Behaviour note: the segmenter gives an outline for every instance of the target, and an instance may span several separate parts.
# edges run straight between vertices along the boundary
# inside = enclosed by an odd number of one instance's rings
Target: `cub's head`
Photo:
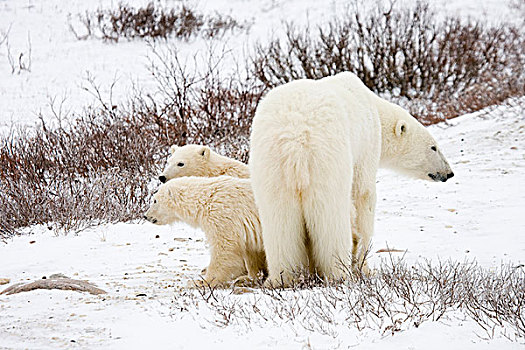
[[[383,164],[412,177],[437,182],[444,182],[455,175],[436,142],[427,129],[407,112],[397,106],[396,116],[389,125],[381,131],[387,135],[383,135],[383,147],[387,148],[382,151]]]
[[[176,191],[169,189],[169,183],[166,184],[161,185],[152,197],[150,206],[144,215],[144,218],[152,223],[159,225],[171,224],[172,223],[179,220],[175,206],[175,202],[176,198],[174,196]]]
[[[208,163],[211,151],[208,146],[194,145],[191,144],[179,147],[175,145],[170,147],[170,155],[167,161],[166,167],[160,175],[159,180],[163,183],[174,178],[186,176],[207,176]]]

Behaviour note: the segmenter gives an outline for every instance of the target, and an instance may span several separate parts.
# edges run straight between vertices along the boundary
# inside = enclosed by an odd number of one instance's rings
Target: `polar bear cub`
[[[405,110],[375,95],[352,73],[346,72],[318,80],[299,80],[282,85],[270,91],[258,105],[252,125],[249,164],[254,194],[262,225],[262,233],[268,266],[268,283],[289,285],[293,283],[296,271],[309,269],[328,279],[343,279],[346,274],[345,266],[364,264],[363,269],[367,271],[365,257],[373,231],[376,196],[376,173],[379,165],[393,168],[417,178],[443,182],[453,176],[452,170],[429,132]],[[349,257],[353,246],[353,260]]]
[[[248,166],[240,161],[220,155],[212,150],[207,146],[190,144],[183,146],[178,146],[174,145],[170,147],[170,156],[167,161],[165,168],[158,178],[163,183],[169,180],[177,177],[190,176],[213,177],[224,175],[240,178],[250,178]]]
[[[161,185],[153,196],[153,201],[149,209],[145,214],[145,218],[152,223],[160,225],[169,224],[175,222],[183,222],[203,230],[210,248],[211,259],[203,281],[194,281],[194,283],[222,287],[237,279],[246,280],[255,280],[266,273],[266,263],[259,218],[249,180],[234,178],[227,176],[218,177],[184,177],[173,179]]]

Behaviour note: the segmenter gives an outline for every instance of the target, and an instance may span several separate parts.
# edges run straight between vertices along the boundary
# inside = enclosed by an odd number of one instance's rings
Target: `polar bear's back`
[[[379,115],[370,104],[369,90],[363,85],[355,87],[353,91],[333,77],[319,80],[299,80],[278,87],[268,93],[258,106],[252,128],[250,159],[257,158],[257,165],[250,164],[252,176],[269,176],[275,174],[295,190],[311,187],[312,178],[320,179],[331,174],[336,166],[348,166],[357,162],[367,153],[365,149],[371,144],[377,145],[380,135]],[[351,171],[351,169],[341,169],[341,171]]]

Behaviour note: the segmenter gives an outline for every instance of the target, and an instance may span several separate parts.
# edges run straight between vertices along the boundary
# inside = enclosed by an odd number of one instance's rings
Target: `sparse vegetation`
[[[97,104],[67,116],[57,101],[50,102],[51,118],[42,117],[39,125],[32,128],[12,128],[9,133],[0,135],[0,240],[19,234],[32,225],[45,225],[58,234],[78,231],[98,224],[134,220],[143,216],[169,145],[191,143],[207,144],[220,153],[246,162],[248,158],[250,126],[258,103],[268,89],[297,78],[319,78],[347,70],[355,72],[373,91],[406,107],[424,123],[430,124],[500,103],[508,98],[525,95],[525,48],[523,28],[506,25],[490,26],[481,22],[464,22],[454,18],[438,21],[426,3],[419,3],[415,8],[377,7],[370,13],[352,12],[320,27],[300,28],[289,22],[285,39],[275,39],[255,47],[245,69],[224,69],[222,61],[233,61],[226,50],[210,49],[206,57],[197,56],[193,62],[180,57],[175,48],[161,49],[152,41],[151,72],[158,82],[155,91],[137,91],[125,102],[116,103],[104,95],[93,77],[88,76],[85,89],[99,100]],[[523,341],[525,334],[525,266],[504,265],[495,270],[487,270],[471,262],[420,262],[412,266],[391,257],[378,263],[375,275],[328,285],[311,276],[291,289],[270,288],[219,290],[207,287],[177,292],[168,307],[173,314],[196,314],[220,327],[238,326],[247,329],[268,325],[279,327],[287,325],[335,338],[347,330],[372,331],[386,337],[416,327],[428,321],[443,321],[458,315],[478,324],[481,338],[505,337],[512,341]],[[200,36],[208,38],[220,36],[229,31],[247,30],[248,26],[221,14],[207,17],[184,5],[172,10],[152,2],[142,9],[121,4],[114,10],[100,10],[80,16],[83,34],[71,27],[78,39],[96,38],[112,42],[137,38],[175,38],[186,40]],[[8,31],[0,34],[0,46],[5,50],[13,73],[31,70],[31,41],[28,35],[29,54],[11,55]],[[47,280],[26,286],[15,285],[13,290],[55,287],[83,289],[74,281]],[[523,0],[515,0],[516,9],[525,9]],[[525,110],[525,100],[521,99],[519,111]]]
[[[268,44],[258,44],[253,57],[254,71],[259,80],[270,88],[289,81],[302,78],[317,79],[344,71],[354,72],[373,91],[404,106],[424,123],[429,124],[481,109],[501,102],[511,96],[522,96],[525,92],[525,42],[523,38],[523,29],[507,25],[492,26],[482,22],[464,21],[457,18],[438,20],[428,3],[419,3],[413,8],[378,4],[367,14],[354,9],[350,10],[346,16],[337,18],[325,25],[314,28],[298,28],[291,23],[287,25],[285,40],[275,39]]]
[[[95,37],[106,41],[117,42],[121,39],[147,38],[154,39],[171,37],[186,40],[199,35],[210,38],[220,36],[226,32],[243,31],[249,28],[248,23],[240,23],[230,16],[218,14],[207,16],[199,13],[185,3],[176,8],[172,8],[151,2],[144,7],[136,8],[121,2],[115,9],[104,9],[100,8],[94,12],[88,12],[78,16],[82,29],[82,35],[70,21],[70,29],[79,40]]]
[[[250,126],[258,102],[269,88],[297,78],[318,78],[346,70],[354,71],[372,90],[406,107],[424,123],[431,123],[483,108],[512,96],[522,96],[525,92],[523,29],[505,25],[494,27],[485,24],[448,19],[440,23],[424,3],[412,9],[375,7],[370,13],[354,12],[316,29],[300,28],[288,24],[286,40],[273,40],[267,45],[257,46],[245,69],[225,69],[221,64],[228,50],[210,50],[209,55],[193,63],[179,57],[175,49],[163,50],[152,44],[152,73],[158,82],[156,91],[137,92],[125,103],[116,104],[102,96],[94,81],[89,79],[87,90],[97,97],[99,104],[65,118],[54,108],[56,126],[43,121],[38,128],[14,130],[0,138],[0,237],[7,237],[30,225],[46,224],[54,230],[67,232],[106,222],[125,221],[141,217],[149,197],[148,183],[157,174],[168,146],[172,144],[200,143],[209,145],[224,155],[247,161]],[[136,37],[178,35],[187,38],[197,32],[184,30],[208,21],[182,4],[181,11],[161,9],[151,4],[142,9],[133,9],[121,4],[116,12],[102,12],[85,16],[87,30],[98,28],[107,40]],[[198,27],[207,36],[216,36],[224,28],[233,28],[236,22],[218,14],[213,25]],[[235,63],[239,58],[228,57]],[[179,25],[188,22],[191,26]]]
[[[78,115],[62,116],[60,107],[55,104],[50,105],[57,125],[49,125],[42,117],[40,126],[33,129],[19,129],[0,137],[0,237],[7,237],[18,232],[21,228],[37,224],[45,224],[57,232],[75,231],[106,222],[128,221],[142,216],[150,196],[148,184],[158,174],[161,161],[170,144],[197,143],[206,144],[225,154],[247,161],[248,140],[252,116],[263,91],[239,71],[234,74],[223,75],[220,68],[223,53],[210,52],[210,58],[203,58],[209,65],[207,70],[191,70],[183,64],[174,50],[160,52],[154,49],[152,72],[158,80],[158,90],[154,97],[138,92],[127,104],[118,105],[103,97],[93,78],[88,76],[86,89],[99,99],[99,106],[88,108]]]
[[[336,338],[340,333],[350,329],[378,332],[382,335],[392,335],[420,325],[425,322],[445,320],[458,310],[480,326],[479,337],[490,338],[502,335],[513,341],[525,337],[525,273],[522,266],[505,265],[494,271],[489,271],[472,262],[462,263],[449,261],[433,264],[428,261],[409,266],[405,261],[391,258],[380,262],[376,276],[332,285],[326,285],[314,280],[292,289],[263,289],[239,296],[234,288],[233,293],[203,287],[197,290],[185,290],[176,294],[172,306],[172,312],[199,312],[202,307],[212,311],[212,322],[221,327],[238,325],[245,329],[257,328],[269,324],[276,326],[289,325]]]
[[[11,74],[20,74],[25,71],[27,72],[31,72],[32,66],[32,50],[31,37],[29,31],[27,37],[27,48],[25,51],[21,51],[17,54],[13,54],[9,40],[9,35],[11,27],[4,33],[0,33],[0,46],[5,42],[6,50],[6,57],[8,62],[11,69]]]
[[[7,41],[11,27],[8,28],[8,29],[4,31],[0,31],[0,46],[5,42]]]

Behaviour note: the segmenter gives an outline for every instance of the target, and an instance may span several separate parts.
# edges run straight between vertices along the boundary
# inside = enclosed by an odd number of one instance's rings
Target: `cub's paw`
[[[357,278],[361,277],[365,277],[368,278],[373,277],[377,275],[377,270],[373,269],[370,269],[367,264],[360,266],[356,264],[354,264],[352,268],[353,275]]]
[[[204,279],[189,279],[187,283],[187,288],[195,289],[210,288],[214,288],[212,287],[214,286]]]
[[[196,289],[207,288],[223,288],[228,287],[228,283],[222,282],[215,280],[209,280],[205,278],[200,278],[202,279],[193,279],[188,281],[187,283],[187,287],[190,288]]]
[[[256,287],[258,284],[259,286],[259,281],[255,279],[253,279],[247,275],[246,275],[236,278],[232,283],[232,285],[235,287]]]

